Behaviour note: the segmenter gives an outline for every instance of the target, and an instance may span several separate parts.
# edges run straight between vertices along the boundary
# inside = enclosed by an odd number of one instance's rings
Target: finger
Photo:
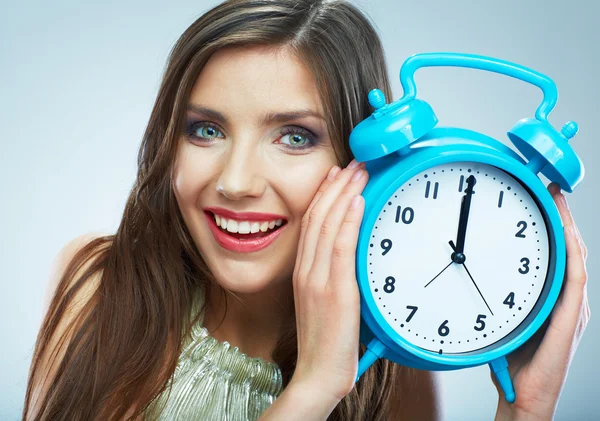
[[[337,175],[342,169],[336,165],[331,168],[328,174],[321,184],[317,192],[313,198],[302,220],[300,237],[297,252],[296,260],[296,264],[294,268],[293,277],[294,280],[297,279],[297,273],[302,259],[304,239],[306,230],[308,225],[308,218],[305,216],[308,215],[312,209],[315,203],[317,203],[319,199],[322,194],[335,179]]]
[[[545,372],[552,376],[562,376],[567,368],[577,344],[576,333],[578,329],[578,324],[584,310],[584,289],[587,279],[583,258],[577,237],[572,223],[569,228],[565,228],[565,236],[567,248],[567,265],[565,281],[565,286],[562,297],[557,304],[551,316],[551,320],[538,351],[534,356],[532,362],[541,372]]]
[[[342,286],[349,281],[355,282],[356,273],[355,264],[358,236],[364,213],[365,200],[361,195],[357,195],[351,201],[350,205],[338,234],[332,250],[331,267],[329,281],[334,288]]]
[[[303,222],[306,226],[302,247],[302,253],[297,274],[299,278],[304,279],[311,268],[313,263],[316,248],[323,222],[333,204],[350,180],[355,171],[364,167],[364,164],[357,167],[348,166],[338,173],[335,179],[324,190],[309,212],[304,215]]]
[[[574,221],[570,211],[565,197],[556,183],[551,183],[548,188],[554,199],[564,225],[565,239],[567,247],[567,257],[566,280],[570,280],[563,288],[565,289],[564,294],[566,297],[569,284],[574,286],[576,290],[582,290],[586,280],[586,273],[585,262],[587,250]]]
[[[548,190],[551,194],[560,214],[562,222],[565,227],[574,223],[568,204],[566,198],[557,183],[549,183]]]
[[[315,251],[315,255],[312,267],[309,275],[311,283],[321,283],[317,286],[323,287],[330,278],[332,265],[332,258],[348,257],[346,256],[353,253],[346,253],[346,248],[350,248],[352,244],[346,244],[340,243],[338,236],[343,225],[348,223],[346,219],[348,215],[353,216],[353,212],[349,212],[349,207],[354,196],[360,195],[366,185],[368,180],[368,174],[363,169],[355,172],[351,180],[345,187],[332,206],[321,227],[320,234]],[[347,267],[343,274],[348,274]],[[346,266],[350,263],[347,259]]]
[[[298,273],[302,265],[302,261],[304,253],[304,240],[307,228],[308,228],[308,216],[314,206],[319,200],[320,197],[327,188],[335,181],[337,174],[341,171],[340,167],[336,165],[331,168],[328,174],[322,182],[317,192],[314,196],[302,220],[300,237],[297,251],[297,255],[294,268],[292,280],[294,294],[294,303],[297,312],[301,311],[299,300],[298,301],[299,294],[296,293],[297,289]]]
[[[576,226],[572,224],[565,228],[565,237],[567,249],[566,275],[563,295],[558,304],[558,306],[566,310],[570,309],[579,311],[584,297],[584,292],[587,282],[587,273],[580,240],[577,233]]]
[[[587,259],[588,253],[587,247],[584,242],[581,234],[576,224],[574,224],[575,227],[577,232],[577,236],[580,244],[581,250],[582,248],[582,253],[584,261],[588,260]]]

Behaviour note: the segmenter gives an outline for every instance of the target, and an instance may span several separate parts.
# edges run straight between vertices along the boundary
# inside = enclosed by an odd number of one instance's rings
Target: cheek
[[[180,205],[184,204],[193,198],[196,188],[195,183],[192,182],[194,179],[192,175],[187,173],[184,169],[180,169],[175,172],[174,177],[173,186],[174,192]]]
[[[327,174],[329,167],[322,168],[312,168],[311,171],[305,171],[288,173],[290,177],[287,179],[295,181],[288,183],[283,187],[290,197],[290,202],[294,216],[301,219],[307,210]]]
[[[193,156],[193,153],[188,152],[186,147],[182,145],[182,152],[180,157],[176,161],[173,178],[173,189],[179,203],[185,206],[194,205],[200,192],[208,181],[212,170],[210,166],[205,164],[201,165],[197,165],[199,160]],[[203,158],[202,162],[207,162]]]

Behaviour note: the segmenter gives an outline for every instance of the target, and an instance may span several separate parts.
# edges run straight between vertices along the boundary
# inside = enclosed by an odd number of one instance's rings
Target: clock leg
[[[358,381],[360,377],[375,361],[383,356],[387,350],[387,349],[378,339],[374,338],[367,346],[366,350],[359,362],[357,376],[355,382],[359,382]]]
[[[494,360],[489,363],[489,367],[496,377],[504,393],[506,401],[510,403],[514,403],[516,397],[514,389],[510,375],[508,369],[508,363],[505,357],[501,357]]]

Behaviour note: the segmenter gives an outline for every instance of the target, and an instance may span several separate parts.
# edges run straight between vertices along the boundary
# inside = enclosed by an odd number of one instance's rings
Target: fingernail
[[[353,175],[351,181],[358,181],[362,176],[364,172],[362,169],[358,169]]]
[[[337,174],[339,173],[340,169],[338,166],[333,166],[328,174],[328,178],[331,180],[334,180]]]
[[[350,208],[353,209],[357,208],[360,202],[362,197],[361,195],[356,195],[358,196],[354,196],[351,201]]]
[[[354,159],[349,163],[348,167],[349,169],[353,169],[357,167],[360,163]]]

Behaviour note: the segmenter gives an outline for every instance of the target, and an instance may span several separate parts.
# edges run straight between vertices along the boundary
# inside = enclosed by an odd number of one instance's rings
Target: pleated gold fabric
[[[282,374],[277,364],[258,358],[249,357],[237,347],[230,345],[227,341],[221,342],[210,336],[206,328],[202,326],[203,317],[193,326],[191,337],[186,343],[180,356],[173,376],[170,381],[172,389],[169,397],[167,388],[163,393],[156,397],[144,413],[144,420],[149,421],[179,420],[236,421],[255,421],[274,401],[282,393]],[[166,403],[164,410],[159,410]]]

